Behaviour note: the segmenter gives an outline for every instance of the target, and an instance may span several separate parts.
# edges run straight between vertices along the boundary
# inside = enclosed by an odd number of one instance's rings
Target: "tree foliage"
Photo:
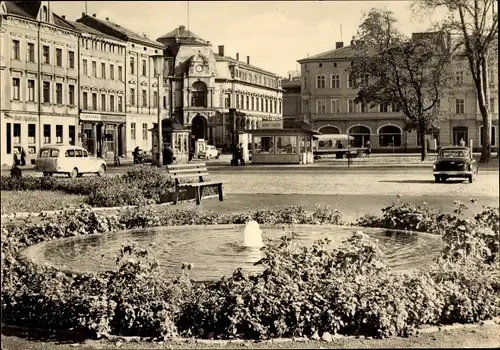
[[[443,112],[440,106],[441,99],[448,90],[450,83],[449,67],[451,63],[451,50],[446,34],[442,32],[428,33],[421,33],[410,38],[404,36],[396,27],[397,22],[391,11],[372,9],[365,17],[358,30],[357,36],[354,41],[354,53],[355,57],[350,72],[351,79],[360,83],[356,103],[375,105],[388,105],[397,106],[403,113],[405,117],[405,129],[410,130],[416,129],[420,132],[422,160],[426,158],[426,148],[425,135],[430,129],[439,128],[439,121]]]
[[[477,95],[477,101],[483,122],[481,162],[488,163],[491,159],[491,131],[492,121],[490,101],[490,64],[497,65],[498,37],[498,14],[495,8],[496,0],[420,0],[413,5],[417,11],[423,11],[426,15],[439,8],[447,10],[447,15],[444,20],[439,23],[440,27],[457,35],[457,43],[461,46],[461,54],[466,57]]]

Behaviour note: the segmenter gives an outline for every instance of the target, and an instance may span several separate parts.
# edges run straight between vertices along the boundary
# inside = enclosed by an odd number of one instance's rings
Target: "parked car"
[[[81,176],[86,173],[94,173],[99,176],[103,176],[107,168],[105,161],[101,158],[97,158],[90,156],[85,148],[69,145],[55,145],[42,147],[39,152],[35,164],[35,171],[42,172],[44,176],[50,176],[55,173],[67,174],[71,178],[75,178]]]
[[[447,147],[444,147],[439,151],[437,159],[433,167],[433,171],[435,182],[444,182],[449,178],[467,178],[471,184],[473,182],[474,178],[478,173],[478,167],[477,163],[473,157],[472,152],[468,147],[456,146],[451,146]]]
[[[218,159],[220,155],[220,153],[219,151],[215,146],[211,145],[207,145],[205,154],[205,158],[208,159],[214,159],[212,158]]]

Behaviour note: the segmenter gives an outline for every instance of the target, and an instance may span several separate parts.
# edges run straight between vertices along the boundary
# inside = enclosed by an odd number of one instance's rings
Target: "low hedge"
[[[163,198],[167,198],[174,190],[174,183],[164,170],[152,167],[141,166],[128,171],[122,175],[109,177],[90,177],[74,179],[55,177],[41,177],[25,176],[19,179],[8,176],[1,176],[1,191],[8,191],[20,190],[27,191],[41,190],[46,191],[56,191],[87,196],[87,204],[93,207],[114,207],[132,205],[143,205],[161,203]],[[183,190],[180,199],[194,198],[194,194],[187,193]],[[209,188],[204,191],[205,195],[216,194],[215,189]]]
[[[68,210],[55,216],[45,217],[37,223],[33,218],[13,219],[2,222],[2,322],[32,327],[87,331],[91,334],[137,335],[163,338],[174,336],[226,339],[262,339],[280,337],[321,335],[325,333],[356,334],[381,337],[394,335],[407,336],[424,324],[471,323],[500,315],[500,280],[497,267],[498,255],[492,259],[481,236],[468,233],[470,249],[460,254],[451,254],[463,249],[446,239],[442,256],[428,269],[401,274],[392,272],[387,268],[378,245],[362,233],[353,234],[344,249],[326,249],[327,240],[319,240],[310,248],[292,246],[293,234],[264,247],[263,272],[247,275],[238,269],[233,275],[212,283],[191,283],[189,276],[190,265],[184,266],[181,276],[164,277],[156,262],[140,247],[124,245],[117,257],[117,271],[89,275],[69,276],[54,269],[19,261],[18,252],[25,247],[47,240],[77,235],[115,231],[120,229],[168,225],[245,223],[252,218],[262,224],[340,224],[341,216],[338,211],[320,207],[310,214],[302,207],[291,207],[278,210],[263,210],[239,214],[221,214],[191,210],[160,210],[145,207],[125,210],[115,214],[96,213],[86,208]],[[477,231],[497,229],[491,214],[499,211],[490,209],[471,220]],[[465,234],[457,227],[459,216],[449,216],[449,231],[465,242]]]

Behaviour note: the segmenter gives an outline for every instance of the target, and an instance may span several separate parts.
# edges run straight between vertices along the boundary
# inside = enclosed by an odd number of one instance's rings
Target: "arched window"
[[[402,132],[400,128],[396,126],[392,125],[387,125],[379,129],[379,147],[400,147],[402,140]]]
[[[370,136],[371,132],[369,128],[365,126],[359,125],[352,127],[348,129],[348,134],[353,137],[351,144],[352,147],[362,147],[366,145],[366,142],[370,140]]]
[[[196,81],[198,82],[193,83],[192,87],[191,100],[191,106],[194,107],[202,107],[206,108],[207,106],[207,87],[205,83],[200,81]]]
[[[48,10],[46,6],[43,6],[42,13],[42,21],[48,22]]]
[[[319,131],[323,134],[340,134],[340,130],[337,127],[333,126],[325,126],[321,128],[320,129]]]

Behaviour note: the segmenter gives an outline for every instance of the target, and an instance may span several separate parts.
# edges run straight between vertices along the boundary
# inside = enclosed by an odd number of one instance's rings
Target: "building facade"
[[[284,90],[283,95],[283,122],[284,128],[292,128],[296,126],[298,122],[303,122],[303,115],[301,112],[301,79],[300,75],[295,75],[289,74],[288,79],[282,79],[282,86]]]
[[[140,35],[109,20],[109,18],[103,19],[97,18],[95,14],[91,16],[83,14],[81,18],[76,21],[123,42],[125,49],[120,61],[123,62],[124,94],[122,95],[125,114],[125,123],[116,113],[107,125],[110,129],[114,128],[118,140],[124,138],[120,154],[130,158],[135,147],[139,147],[145,150],[150,150],[153,146],[153,136],[151,131],[157,124],[159,112],[162,119],[168,115],[168,108],[165,97],[167,92],[163,85],[163,72],[155,72],[153,61],[153,56],[163,54],[163,45],[149,39],[144,35]],[[106,138],[110,134],[106,130]],[[121,95],[117,93],[117,100]],[[118,55],[116,58],[118,63]]]
[[[390,106],[376,106],[372,108],[353,102],[357,95],[357,90],[349,77],[349,69],[354,56],[350,46],[344,47],[343,42],[337,42],[335,49],[314,56],[299,60],[301,67],[301,112],[304,120],[324,134],[352,134],[355,146],[363,146],[369,139],[373,150],[383,152],[414,152],[420,149],[420,138],[415,130],[405,131],[403,114],[396,105]],[[447,145],[458,144],[461,138],[472,141],[475,150],[479,150],[481,143],[481,134],[482,120],[477,103],[476,94],[466,58],[457,56],[453,71],[455,84],[450,94],[439,101],[444,113],[439,130],[435,130],[428,138],[435,139],[437,145]],[[498,91],[497,66],[490,68],[491,107],[493,115],[492,143],[493,149],[498,149]]]
[[[231,137],[233,128],[241,129],[257,129],[263,120],[281,120],[283,111],[283,91],[280,78],[276,75],[251,64],[249,55],[244,62],[239,59],[239,54],[232,58],[225,55],[224,46],[219,46],[217,53],[213,52],[210,42],[205,40],[181,26],[157,39],[157,41],[165,45],[165,56],[168,75],[166,79],[172,115],[186,127],[191,128],[192,143],[197,139],[206,139],[209,143],[221,148],[229,148],[232,141]],[[229,108],[235,108],[238,116],[236,121],[230,121]]]
[[[62,18],[52,13],[48,2],[43,1],[25,2],[11,2],[1,1],[0,6],[0,116],[2,133],[1,138],[1,157],[3,165],[11,165],[13,161],[13,153],[24,149],[27,155],[27,164],[32,163],[41,147],[48,144],[76,144],[78,135],[78,106],[79,102],[78,91],[79,80],[78,69],[78,32]]]

